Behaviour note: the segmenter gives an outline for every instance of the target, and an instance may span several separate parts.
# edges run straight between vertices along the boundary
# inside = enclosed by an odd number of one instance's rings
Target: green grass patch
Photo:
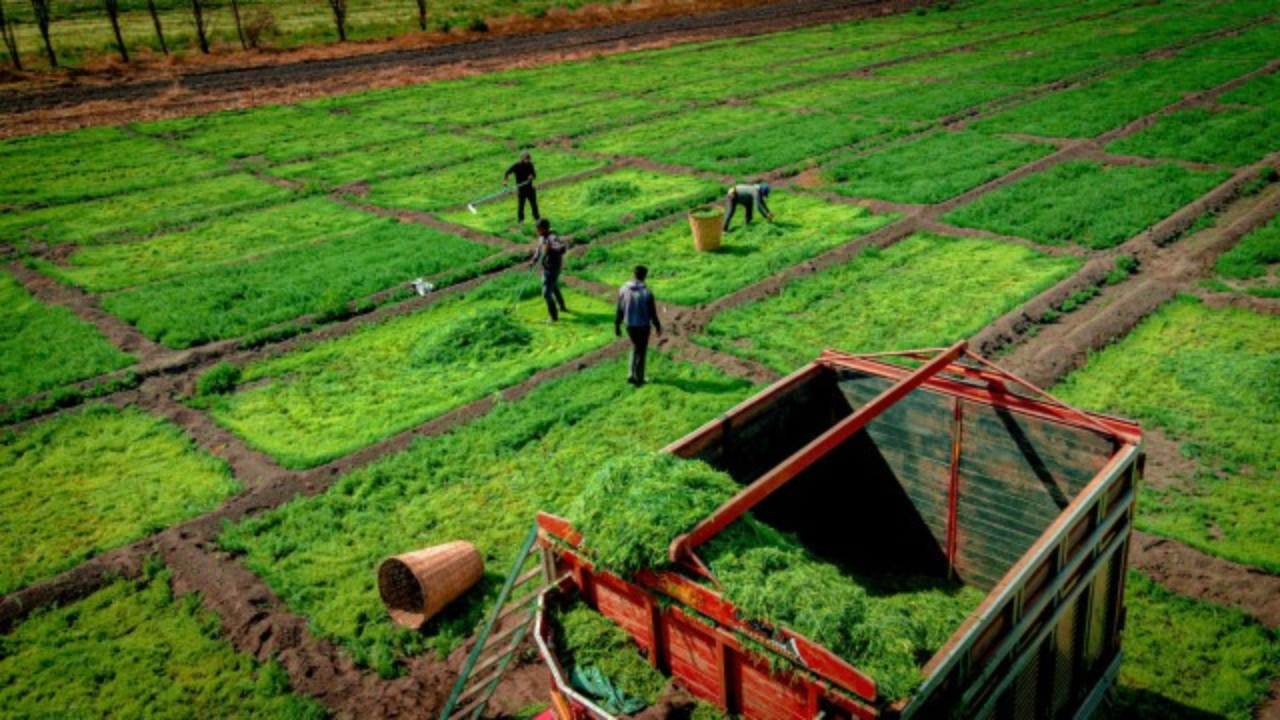
[[[132,364],[137,359],[117,349],[92,326],[75,315],[70,309],[45,305],[36,299],[9,273],[0,271],[0,404],[7,404],[33,394],[103,374]]]
[[[1238,87],[1219,96],[1217,102],[1228,104],[1243,104],[1275,108],[1280,106],[1280,73],[1271,73],[1254,78]]]
[[[0,142],[0,205],[24,206],[65,204],[169,185],[225,171],[225,167],[217,161],[174,150],[153,139],[136,137],[116,128],[98,128],[72,133],[51,134]]]
[[[1228,172],[1196,172],[1174,165],[1140,166],[1113,166],[1091,161],[1077,161],[1060,164],[987,194],[945,215],[943,220],[963,227],[980,228],[1008,235],[1019,236],[1050,245],[1072,242],[1094,249],[1110,248],[1122,243],[1161,220],[1230,177]]]
[[[918,140],[877,151],[834,166],[822,172],[823,179],[832,184],[830,190],[846,196],[873,198],[909,203],[939,203],[961,194],[1053,152],[1052,146],[1018,142],[967,131],[954,133],[944,132],[931,134]]]
[[[1111,702],[1103,717],[1109,720],[1160,720],[1209,717],[1247,720],[1254,717],[1258,707],[1267,697],[1269,686],[1280,673],[1280,638],[1240,611],[1200,602],[1169,592],[1135,570],[1128,575],[1126,602],[1128,611],[1124,637],[1125,658]]]
[[[1276,275],[1276,267],[1280,262],[1280,214],[1266,225],[1253,231],[1243,238],[1229,251],[1219,256],[1215,268],[1220,278],[1239,283],[1245,292],[1264,297],[1280,297],[1280,279]]]
[[[577,142],[576,146],[584,150],[607,155],[649,157],[686,146],[704,144],[714,139],[724,138],[786,119],[784,113],[758,108],[734,106],[714,106],[692,110],[674,116],[664,117],[592,136]]]
[[[50,207],[29,211],[0,214],[0,237],[21,244],[27,241],[40,241],[54,244],[63,243],[90,244],[123,236],[139,236],[177,227],[243,210],[287,201],[296,194],[245,174],[234,174],[162,187],[73,204]]]
[[[310,186],[327,189],[358,182],[423,173],[476,158],[498,155],[507,151],[507,147],[501,143],[447,134],[430,134],[403,139],[372,147],[367,147],[345,153],[280,165],[265,169],[268,174],[285,179],[304,183]]]
[[[1059,385],[1058,396],[1082,407],[1125,414],[1162,429],[1179,442],[1183,454],[1200,459],[1194,477],[1165,478],[1161,486],[1143,485],[1137,522],[1140,528],[1176,539],[1202,551],[1280,573],[1280,543],[1274,530],[1280,520],[1280,488],[1274,480],[1280,468],[1280,436],[1267,430],[1280,424],[1280,318],[1237,309],[1211,310],[1193,298],[1183,297],[1165,306],[1118,343],[1091,357],[1088,365]]]
[[[1271,109],[1242,110],[1232,109],[1212,111],[1200,107],[1163,116],[1152,126],[1135,135],[1123,138],[1106,146],[1108,152],[1159,158],[1175,158],[1198,162],[1221,164],[1236,167],[1251,164],[1280,147],[1280,114]]]
[[[170,347],[183,348],[215,340],[237,337],[312,313],[323,319],[344,317],[350,302],[396,287],[418,276],[436,276],[433,281],[440,287],[472,276],[481,262],[497,253],[493,248],[420,225],[382,218],[379,223],[352,234],[332,237],[328,241],[284,249],[260,258],[209,268],[204,273],[180,277],[110,295],[103,300],[103,308],[134,325],[147,336]]]
[[[57,417],[0,437],[0,501],[6,509],[0,520],[0,540],[8,560],[0,571],[0,593],[7,593],[71,568],[98,553],[130,543],[176,523],[211,510],[240,487],[222,462],[195,450],[192,442],[176,427],[141,412],[100,405],[76,413]]]
[[[753,388],[710,367],[673,362],[659,353],[650,357],[650,382],[638,391],[625,383],[626,361],[613,361],[539,386],[518,402],[502,403],[487,415],[443,436],[419,439],[409,449],[345,476],[325,495],[302,499],[228,529],[220,540],[226,548],[245,553],[244,564],[265,579],[295,612],[306,615],[315,634],[341,642],[359,663],[393,675],[397,670],[394,657],[433,649],[444,655],[470,636],[497,593],[537,510],[563,513],[595,470],[606,460],[626,451],[656,450],[745,398]],[[458,538],[475,542],[489,568],[479,587],[463,596],[418,634],[395,627],[380,605],[373,568],[388,555]]]
[[[317,702],[291,694],[285,670],[274,662],[263,665],[238,652],[222,637],[218,617],[202,609],[197,595],[173,598],[168,570],[153,571],[137,582],[120,580],[71,605],[36,612],[0,641],[0,703],[15,717],[207,717],[322,718],[327,714]]]
[[[206,275],[219,267],[300,245],[334,241],[382,228],[390,224],[385,219],[338,205],[327,199],[318,197],[216,219],[190,230],[168,234],[140,242],[99,245],[78,250],[69,256],[63,266],[41,263],[41,271],[96,293],[113,291],[190,275]]]
[[[557,324],[546,324],[546,309],[526,274],[514,274],[495,280],[466,295],[446,298],[416,313],[366,327],[346,336],[247,367],[245,381],[268,380],[266,384],[217,400],[211,409],[216,420],[290,467],[304,467],[325,462],[519,382],[543,368],[552,367],[609,343],[613,338],[608,329],[613,314],[603,302],[565,288],[564,292],[570,311]],[[505,343],[467,341],[468,333],[483,330],[482,322],[507,312],[523,287],[524,298],[502,329]]]
[[[874,214],[862,207],[832,203],[812,197],[774,194],[772,207],[777,217],[771,224],[761,220],[745,226],[735,226],[717,252],[697,252],[687,222],[679,222],[633,239],[590,248],[583,256],[570,258],[568,265],[574,275],[618,287],[631,278],[633,268],[641,263],[651,268],[647,283],[660,301],[689,305],[705,304],[897,220],[896,214]]]
[[[273,162],[285,162],[421,136],[424,131],[413,126],[369,120],[353,121],[352,117],[299,106],[268,106],[261,108],[234,111],[133,125],[140,132],[173,140],[185,147],[223,159],[260,158]]]
[[[515,142],[523,146],[535,144],[556,138],[573,138],[586,134],[625,125],[630,125],[645,121],[655,116],[674,113],[680,106],[637,98],[619,97],[552,111],[533,117],[519,117],[503,122],[476,128],[477,133]]]
[[[330,99],[315,104],[332,108],[342,108],[359,119],[441,127],[480,127],[515,118],[533,116],[586,102],[592,97],[574,92],[529,92],[517,86],[472,80],[461,80],[420,85]]]
[[[551,221],[553,230],[561,235],[584,241],[697,206],[717,196],[723,190],[718,183],[703,179],[632,169],[624,169],[580,181],[540,190],[538,199],[542,215]],[[464,209],[442,214],[442,219],[516,241],[533,240],[533,229],[516,224],[510,208],[493,204],[480,207],[478,215]]]
[[[882,250],[870,248],[847,263],[790,283],[776,296],[720,313],[696,342],[764,363],[785,373],[812,359],[825,347],[854,352],[885,351],[946,345],[974,333],[1021,302],[1051,286],[1078,267],[1080,260],[1045,255],[1024,247],[979,240],[917,234]]]
[[[352,198],[375,206],[425,211],[436,211],[461,206],[502,190],[503,174],[516,158],[512,156],[490,156],[440,170],[380,181],[372,183],[364,197]],[[531,153],[538,176],[534,187],[554,179],[599,169],[607,165],[605,161],[562,152],[536,150]],[[485,215],[500,213],[514,219],[516,198],[513,194],[476,206]],[[540,210],[544,193],[539,191]]]

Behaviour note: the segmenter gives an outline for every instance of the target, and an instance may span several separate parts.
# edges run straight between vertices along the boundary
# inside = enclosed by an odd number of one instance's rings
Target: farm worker
[[[563,264],[563,259],[568,247],[557,235],[551,232],[549,220],[539,219],[536,224],[539,240],[530,264],[530,268],[540,265],[542,270],[542,294],[548,308],[551,323],[557,321],[560,312],[568,312],[559,287],[559,277]]]
[[[644,283],[649,270],[644,266],[635,266],[634,271],[634,279],[622,286],[619,292],[615,317],[615,335],[621,337],[621,326],[625,322],[628,336],[633,346],[631,355],[628,382],[638,387],[645,383],[645,369],[647,349],[650,336],[650,325],[660,338],[662,331],[653,293]]]
[[[533,181],[536,177],[536,172],[529,151],[522,151],[519,159],[508,168],[503,177],[504,188],[508,186],[509,178],[514,175],[516,183],[517,202],[518,206],[517,213],[518,222],[523,223],[525,215],[525,205],[528,201],[534,221],[540,220],[540,215],[537,204],[536,191],[533,185]]]
[[[726,197],[726,212],[722,230],[727,230],[738,206],[745,207],[746,223],[752,222],[754,208],[758,208],[765,218],[772,220],[773,215],[768,208],[766,202],[770,189],[767,183],[759,184],[740,184],[730,188]]]

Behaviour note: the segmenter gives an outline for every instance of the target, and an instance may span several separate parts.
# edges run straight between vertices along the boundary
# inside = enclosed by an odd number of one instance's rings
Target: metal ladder
[[[547,563],[548,557],[536,544],[538,525],[534,522],[496,600],[491,613],[481,630],[440,716],[442,720],[475,719],[480,717],[509,666],[516,651],[535,619],[537,598],[552,581],[553,570]],[[531,555],[539,560],[531,569],[524,570]],[[518,599],[508,602],[517,589],[526,590]]]

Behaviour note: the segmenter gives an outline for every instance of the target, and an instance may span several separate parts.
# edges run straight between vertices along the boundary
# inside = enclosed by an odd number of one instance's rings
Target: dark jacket
[[[651,324],[661,334],[661,326],[657,311],[655,298],[652,292],[643,282],[633,279],[620,288],[615,317],[615,329],[619,329],[624,324],[629,327],[646,327]]]
[[[504,182],[514,174],[517,186],[522,186],[536,178],[536,171],[532,161],[527,163],[523,161],[518,160],[508,168],[504,175]]]
[[[533,263],[540,265],[545,274],[559,274],[563,265],[563,259],[569,247],[554,233],[550,233],[546,236],[540,238],[533,259]]]
[[[750,204],[754,204],[757,209],[767,216],[771,214],[766,204],[765,197],[761,192],[761,186],[758,184],[743,184],[735,186],[732,190],[732,194],[736,197],[738,203],[744,206]]]

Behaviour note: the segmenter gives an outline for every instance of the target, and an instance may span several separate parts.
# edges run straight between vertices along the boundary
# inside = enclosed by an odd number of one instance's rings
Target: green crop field
[[[78,413],[49,420],[0,439],[0,501],[6,509],[0,521],[0,543],[8,559],[0,573],[0,593],[7,593],[72,567],[91,556],[151,534],[170,525],[208,511],[240,488],[221,462],[196,451],[175,427],[138,411],[99,406]]]
[[[1086,368],[1071,376],[1058,390],[1063,398],[1084,407],[1123,413],[1163,430],[1179,442],[1183,453],[1197,461],[1191,477],[1166,478],[1163,483],[1144,485],[1139,526],[1177,539],[1199,549],[1275,573],[1280,571],[1280,541],[1275,532],[1280,489],[1274,481],[1280,466],[1280,437],[1266,430],[1280,422],[1280,318],[1236,309],[1210,310],[1194,299],[1182,298],[1165,307],[1126,338],[1092,358]]]
[[[1078,261],[1039,254],[1026,248],[976,240],[917,234],[884,250],[868,249],[850,262],[790,283],[776,297],[725,311],[714,319],[698,342],[729,353],[757,360],[785,372],[814,357],[819,349],[831,347],[855,353],[933,347],[949,344],[974,332],[1004,312],[1060,280],[1078,266]]]
[[[488,610],[538,509],[582,519],[612,512],[627,492],[590,490],[592,478],[618,456],[656,451],[829,349],[869,353],[946,345],[961,339],[1081,407],[1136,419],[1147,432],[1147,476],[1139,485],[1135,523],[1188,567],[1201,551],[1268,581],[1280,573],[1277,525],[1280,221],[1273,213],[1280,181],[1280,11],[1273,0],[962,0],[837,23],[811,4],[730,10],[709,41],[678,38],[690,0],[633,3],[539,0],[430,1],[428,24],[457,43],[423,49],[426,38],[399,38],[392,54],[309,63],[293,80],[293,55],[262,56],[277,105],[218,88],[243,59],[228,4],[207,2],[215,58],[194,62],[190,2],[155,0],[174,55],[142,80],[116,61],[101,2],[53,2],[52,41],[71,71],[47,75],[30,2],[5,2],[23,58],[37,73],[1,72],[8,135],[110,120],[117,125],[0,139],[0,539],[8,560],[1,581],[0,690],[0,715],[304,717],[349,712],[351,697],[316,691],[316,648],[335,642],[342,683],[359,674],[359,698],[412,702],[437,715],[440,680],[401,677],[462,648]],[[1130,571],[1124,666],[1104,710],[1112,718],[1250,718],[1274,712],[1280,643],[1254,593],[1214,574],[1178,595],[1139,568]],[[757,538],[704,547],[706,560],[743,611],[811,635],[877,678],[885,695],[917,686],[920,665],[979,600],[980,589],[935,578],[905,592],[844,584],[756,520]],[[455,539],[475,542],[487,564],[482,581],[417,633],[397,628],[380,603],[376,568],[385,557]],[[534,156],[540,212],[569,244],[565,314],[551,323],[528,259],[536,237],[531,217],[519,224],[502,174],[525,149]],[[643,388],[627,385],[626,340],[614,337],[612,293],[645,264],[663,323]],[[242,17],[278,23],[261,38],[274,49],[335,40],[329,3],[239,0]],[[688,217],[718,214],[730,184],[768,182],[773,220],[737,218],[717,251],[697,252]],[[417,5],[348,0],[351,40],[416,33]],[[642,655],[616,665],[595,638],[626,655],[629,640],[582,624],[574,659],[641,678]],[[673,529],[634,513],[617,557],[663,558]],[[122,34],[151,66],[161,62],[146,3],[126,0]],[[581,22],[624,12],[657,19],[613,41]],[[91,559],[127,545],[119,576],[100,577]],[[328,67],[347,73],[367,89],[329,96]],[[514,13],[566,28],[543,42]],[[117,103],[115,81],[163,99]],[[107,113],[60,97],[107,97]],[[664,680],[648,676],[638,693],[653,700]],[[267,635],[255,607],[274,594]],[[529,718],[541,708],[522,702],[502,711]],[[206,91],[228,110],[201,115]],[[671,490],[651,510],[693,497]],[[155,546],[171,568],[134,552]],[[165,531],[197,518],[195,535]],[[207,559],[230,574],[199,572]]]

